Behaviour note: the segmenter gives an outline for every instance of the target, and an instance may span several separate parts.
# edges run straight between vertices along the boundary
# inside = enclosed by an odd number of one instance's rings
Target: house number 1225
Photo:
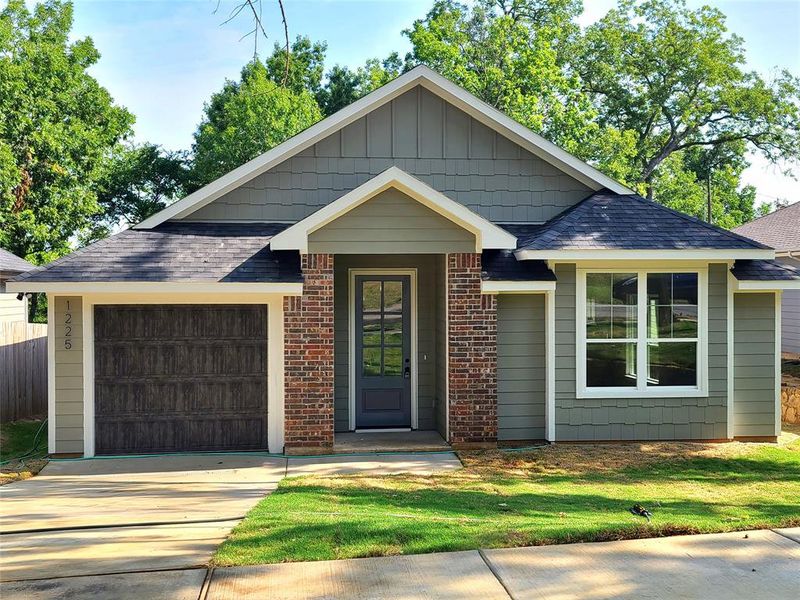
[[[72,346],[72,342],[71,338],[72,334],[72,316],[70,302],[68,299],[66,302],[66,308],[64,324],[64,348],[67,350],[71,350]]]

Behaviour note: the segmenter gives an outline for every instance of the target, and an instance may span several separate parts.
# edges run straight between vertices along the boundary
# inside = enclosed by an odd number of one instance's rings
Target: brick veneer
[[[301,263],[304,279],[302,296],[284,298],[285,382],[284,402],[285,410],[285,453],[290,454],[323,454],[332,450],[334,437],[334,306],[333,299],[334,257],[330,254],[302,254]]]
[[[481,447],[497,445],[497,341],[496,296],[481,294],[481,254],[448,254],[447,284],[449,321],[448,326],[449,356],[449,401],[450,441],[454,447]]]

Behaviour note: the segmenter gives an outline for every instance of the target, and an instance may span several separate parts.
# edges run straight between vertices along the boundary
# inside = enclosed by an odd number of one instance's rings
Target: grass
[[[45,428],[41,429],[43,420],[21,420],[8,423],[0,424],[0,463],[0,485],[23,479],[29,478],[39,472],[46,463],[47,445],[47,432]],[[26,455],[23,459],[15,460],[24,455]],[[35,438],[38,431],[39,433],[38,439]]]
[[[759,444],[694,444],[558,445],[530,452],[499,452],[461,453],[464,470],[428,477],[405,475],[288,478],[246,516],[216,553],[214,564],[233,565],[331,559],[646,537],[686,533],[716,532],[764,527],[800,525],[800,438],[782,446]],[[628,509],[638,502],[653,511],[652,523],[631,514]]]

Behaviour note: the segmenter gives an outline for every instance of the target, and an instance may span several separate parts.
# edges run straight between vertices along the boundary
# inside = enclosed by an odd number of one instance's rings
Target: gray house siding
[[[734,431],[736,436],[774,436],[776,419],[775,411],[776,403],[775,374],[775,293],[741,293],[734,296],[734,413]]]
[[[435,407],[437,379],[436,310],[437,285],[436,271],[437,255],[402,255],[398,254],[375,257],[367,255],[336,255],[334,263],[334,404],[335,431],[349,431],[349,268],[372,269],[417,268],[417,324],[418,408],[418,428],[422,430],[436,430],[437,421]]]
[[[556,267],[557,283],[555,304],[556,320],[555,342],[556,346],[556,441],[707,439],[722,439],[727,437],[726,419],[727,385],[727,267],[721,264],[709,266],[709,397],[659,398],[626,398],[576,399],[576,308],[576,270],[574,265],[563,264]]]
[[[475,251],[475,235],[396,189],[389,189],[379,194],[309,235],[309,253],[395,254],[402,253],[420,254]]]
[[[263,221],[296,222],[369,180],[391,166],[397,166],[493,222],[544,222],[592,193],[588,187],[505,138],[423,88],[416,87],[265,173],[260,175],[188,216],[184,220],[211,221]]]
[[[83,338],[82,299],[78,297],[55,297],[54,302],[55,353],[55,422],[56,426],[55,437],[56,453],[82,453],[84,449],[83,420]]]
[[[782,293],[781,333],[782,351],[784,352],[800,354],[800,291],[794,290],[787,290]],[[781,261],[800,269],[800,260],[796,260],[787,258]]]
[[[546,395],[545,296],[541,294],[525,295],[499,295],[497,302],[497,352],[498,440],[545,440],[545,413]]]

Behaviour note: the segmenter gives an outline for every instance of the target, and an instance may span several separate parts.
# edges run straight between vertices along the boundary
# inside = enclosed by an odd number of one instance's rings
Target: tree
[[[800,154],[800,87],[798,80],[784,70],[771,82],[764,81],[756,72],[746,72],[742,38],[728,33],[724,16],[719,10],[705,6],[693,11],[686,8],[684,0],[649,0],[639,3],[632,0],[620,0],[619,6],[587,29],[575,59],[575,67],[599,114],[598,124],[633,134],[635,141],[630,172],[625,179],[629,184],[640,185],[649,196],[658,198],[655,183],[659,168],[675,153],[696,148],[716,148],[730,146],[738,149],[742,143],[774,161],[784,158],[797,159]],[[719,164],[724,170],[731,165]]]
[[[102,165],[110,150],[130,132],[134,117],[126,110],[114,104],[110,95],[87,71],[100,57],[91,39],[68,40],[73,20],[72,4],[52,0],[39,4],[30,12],[22,0],[11,0],[0,15],[0,246],[37,264],[42,264],[69,252],[74,241],[89,232],[95,215],[100,211],[94,188]],[[36,314],[37,302],[31,302],[31,314]]]
[[[585,158],[593,143],[590,139],[603,133],[592,121],[595,113],[588,97],[581,91],[581,83],[568,67],[579,31],[574,19],[581,12],[580,0],[477,0],[471,8],[452,0],[438,0],[425,18],[417,21],[405,33],[412,45],[409,62],[425,64],[548,139]]]
[[[226,81],[221,91],[214,94],[204,109],[204,117],[194,134],[192,177],[188,192],[215,179],[266,151],[313,124],[321,118],[319,107],[311,94],[303,89],[298,92],[280,86],[270,78],[268,70],[261,61],[253,61],[243,68],[240,82]]]
[[[367,60],[364,66],[354,71],[346,67],[335,65],[327,74],[325,84],[316,93],[316,99],[324,115],[329,116],[401,74],[408,66],[401,61],[397,53],[392,53],[387,59],[380,61],[374,58]]]
[[[122,222],[128,225],[135,225],[164,208],[183,193],[188,177],[188,160],[185,152],[169,152],[153,144],[144,144],[139,146],[132,145],[119,147],[105,167],[104,172],[98,184],[98,201],[103,210],[100,221],[101,226],[115,226]]]
[[[317,94],[321,87],[324,70],[324,63],[327,46],[326,42],[312,42],[308,37],[298,36],[292,45],[289,60],[288,77],[286,66],[287,62],[286,49],[275,43],[272,55],[265,59],[264,63],[269,79],[275,83],[290,90],[296,94],[306,91],[313,95]]]

